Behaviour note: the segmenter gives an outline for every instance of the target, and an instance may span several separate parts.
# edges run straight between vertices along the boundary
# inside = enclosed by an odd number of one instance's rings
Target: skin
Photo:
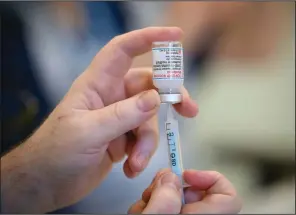
[[[68,93],[40,127],[32,136],[19,146],[1,158],[1,213],[46,213],[76,203],[96,188],[109,173],[114,163],[126,158],[123,166],[123,170],[127,177],[134,178],[143,171],[157,148],[158,132],[156,115],[160,105],[159,96],[153,86],[151,68],[130,69],[134,57],[149,51],[153,41],[181,40],[182,32],[179,28],[171,27],[154,27],[133,31],[114,38],[97,54],[87,69],[74,82]],[[145,198],[149,199],[142,213],[175,213],[181,211],[180,198],[180,185],[175,176],[171,174],[171,178],[162,178],[161,181],[155,180],[158,184],[154,190]],[[195,117],[199,109],[186,90],[182,88],[183,94],[182,102],[174,106],[177,112],[185,117]],[[204,205],[199,206],[203,212],[212,212],[221,197],[218,196]],[[189,172],[183,174],[190,184],[195,186],[194,174]],[[155,206],[154,202],[159,199],[165,207]],[[193,206],[189,205],[182,211],[190,213]],[[230,207],[237,207],[236,202],[226,202]],[[219,207],[214,211],[219,213]]]
[[[181,204],[182,188],[177,176],[168,169],[163,170],[158,172],[148,188],[143,193],[141,199],[131,206],[128,212],[130,214],[189,214],[236,214],[240,212],[242,204],[233,186],[224,176],[217,172],[213,171],[184,170],[183,177],[186,183],[191,186],[184,189],[185,205]]]
[[[35,133],[27,140],[18,147],[1,158],[1,201],[3,213],[45,213],[75,203],[83,198],[98,186],[110,171],[113,163],[120,161],[127,156],[123,169],[124,173],[131,178],[136,176],[143,171],[157,148],[158,132],[156,115],[160,105],[160,98],[152,84],[152,74],[150,69],[137,69],[129,70],[134,57],[150,50],[153,41],[181,40],[183,32],[178,28],[155,27],[135,31],[115,37],[96,55],[87,69],[77,78],[64,98]],[[183,88],[183,101],[174,107],[180,114],[186,117],[194,117],[198,110],[197,106],[190,98],[187,91]]]

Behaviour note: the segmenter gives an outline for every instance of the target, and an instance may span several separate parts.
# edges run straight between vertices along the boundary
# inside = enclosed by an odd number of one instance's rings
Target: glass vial
[[[170,104],[180,103],[182,100],[181,88],[182,88],[184,81],[183,58],[183,51],[182,44],[178,41],[166,41],[162,42],[154,42],[152,47],[153,63],[153,82],[154,86],[158,89],[159,95],[160,93],[161,102],[166,103],[172,103]]]

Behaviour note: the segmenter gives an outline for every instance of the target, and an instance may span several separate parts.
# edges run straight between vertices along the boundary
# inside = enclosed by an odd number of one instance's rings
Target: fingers
[[[144,170],[148,164],[157,147],[158,143],[159,134],[158,131],[158,125],[157,118],[158,117],[154,116],[152,118],[143,124],[138,128],[135,130],[135,134],[137,138],[136,143],[133,148],[131,154],[130,153],[127,160],[129,167],[129,173],[133,173],[132,174],[128,174],[127,177],[133,177]]]
[[[111,158],[112,162],[120,162],[125,156],[125,152],[127,140],[127,136],[126,135],[122,135],[117,138],[113,140],[109,143],[108,149],[107,149]]]
[[[154,117],[142,125],[136,130],[135,134],[137,138],[136,144],[127,144],[128,158],[124,165],[123,169],[127,177],[132,178],[138,175],[142,171],[144,170],[155,151],[157,147],[158,143],[158,132],[157,119],[158,118]],[[125,89],[128,96],[132,96],[142,91],[156,88],[153,86],[152,77],[152,72],[150,68],[136,68],[130,70],[127,74],[124,79],[125,83]],[[197,114],[197,107],[194,102],[190,98],[188,93],[184,87],[183,92],[184,98],[181,104],[177,105],[176,108],[182,116],[192,117]]]
[[[184,179],[189,185],[193,186],[197,189],[202,190],[206,190],[208,194],[217,194],[232,195],[236,195],[236,191],[232,184],[221,174],[219,172],[213,171],[205,171],[189,170],[185,170],[183,174]]]
[[[205,195],[205,191],[202,191],[198,189],[195,187],[188,187],[184,189],[184,196],[186,204],[194,203],[199,201],[202,200]]]
[[[198,214],[209,213],[226,213],[231,214],[238,213],[241,209],[241,203],[236,193],[235,189],[232,185],[224,176],[217,172],[211,171],[206,171],[186,170],[183,175],[185,181],[194,188],[198,192],[194,193],[193,190],[185,191],[185,198],[189,198],[190,203],[185,205],[182,209],[182,213],[194,213]],[[197,202],[193,202],[194,198],[196,198]],[[188,192],[192,192],[189,195]],[[204,191],[206,194],[205,196]]]
[[[107,150],[108,150],[110,156],[113,162],[120,162],[126,155],[130,155],[132,151],[133,147],[136,143],[136,137],[133,133],[133,132],[130,131],[120,136],[110,142]]]
[[[236,214],[240,212],[242,206],[241,205],[241,201],[236,197],[228,196],[220,194],[210,195],[212,194],[208,195],[202,200],[198,202],[187,204],[183,206],[181,213],[184,214]]]
[[[153,189],[154,191],[158,182],[159,184],[159,182],[163,176],[169,173],[171,173],[171,170],[167,168],[168,169],[163,169],[159,171],[153,179],[150,185],[145,190],[142,195],[142,199],[133,204],[130,208],[128,212],[128,213],[133,214],[137,214],[142,213],[147,204],[150,200]]]
[[[169,173],[162,175],[158,181],[156,183],[155,187],[152,192],[151,195],[150,199],[142,213],[145,214],[179,214],[181,209],[182,204],[181,199],[181,190],[182,186],[180,181],[176,175],[170,172]]]
[[[125,154],[129,156],[131,155],[134,145],[135,147],[137,137],[135,135],[133,131],[130,131],[125,134],[127,138],[127,142],[125,150]]]
[[[156,89],[153,84],[152,75],[152,69],[150,68],[134,68],[129,71],[125,77],[125,83],[127,95],[130,96],[134,95],[144,90],[152,89]],[[177,104],[174,105],[175,108],[177,112],[181,115],[185,117],[194,117],[197,115],[198,111],[198,107],[195,102],[191,99],[187,90],[183,87],[182,90],[182,94],[183,98],[181,103]]]
[[[211,171],[204,171],[186,170],[184,173],[184,179],[191,186],[185,190],[186,205],[182,205],[181,214],[237,214],[241,209],[241,204],[231,183],[223,176],[219,173]],[[163,213],[170,214],[177,213],[178,208],[172,208],[177,205],[181,209],[181,184],[176,175],[171,173],[171,169],[165,169],[159,172],[158,172],[148,188],[143,192],[141,200],[136,203],[131,207],[130,212],[139,214],[140,213]],[[170,193],[171,191],[166,190],[162,184],[163,179],[167,177],[172,177],[172,175],[176,177],[176,182],[179,192],[177,193],[178,198],[174,198],[176,193]],[[173,211],[168,211],[170,207]],[[167,181],[175,181],[171,179]],[[166,205],[171,205],[167,207]]]
[[[94,87],[102,94],[106,94],[106,95],[110,92],[110,88],[113,88],[120,83],[130,67],[132,62],[132,59],[136,56],[142,54],[151,50],[152,44],[155,41],[163,41],[180,40],[182,36],[182,32],[180,28],[172,27],[149,27],[142,29],[133,31],[116,37],[109,42],[96,56],[88,69],[89,73],[88,81],[92,82]],[[99,80],[100,84],[97,83]]]
[[[138,200],[137,202],[132,205],[128,211],[128,214],[141,214],[144,209],[145,208],[147,204],[142,200]]]
[[[152,73],[152,69],[149,67],[144,67],[140,68],[134,68],[130,69],[128,73],[125,75],[124,80],[127,94],[130,96],[134,95],[144,90],[153,89],[157,90],[156,89],[153,84]]]
[[[149,27],[143,29],[132,31],[128,33],[118,36],[111,40],[102,50],[99,54],[98,61],[93,63],[101,63],[99,67],[104,68],[102,71],[113,77],[119,77],[123,78],[127,71],[130,67],[133,58],[137,56],[146,52],[151,51],[152,42],[159,41],[176,40],[180,40],[182,35],[181,29],[176,27]],[[105,57],[107,56],[112,58],[107,61],[102,62],[99,57]]]
[[[143,192],[142,196],[142,200],[147,203],[150,199],[152,191],[155,186],[156,182],[159,181],[159,180],[163,175],[171,172],[171,170],[167,168],[165,169],[164,169],[158,172],[154,178],[153,179],[151,183],[147,189]]]
[[[141,93],[135,96],[130,98],[113,104],[104,108],[96,110],[90,112],[89,116],[89,121],[95,133],[93,134],[96,139],[101,143],[109,142],[110,141],[131,130],[135,129],[155,115],[157,112],[160,104],[160,100],[159,96],[155,90],[150,90]]]
[[[182,102],[174,105],[175,110],[180,114],[185,117],[191,118],[196,116],[198,112],[198,107],[196,103],[191,99],[187,90],[183,87],[182,90]]]

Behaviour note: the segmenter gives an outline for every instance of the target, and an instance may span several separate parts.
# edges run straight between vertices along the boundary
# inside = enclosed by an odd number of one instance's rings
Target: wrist
[[[1,209],[2,213],[43,213],[55,209],[53,190],[50,187],[49,179],[47,176],[47,170],[46,166],[42,165],[43,161],[40,163],[42,155],[39,154],[37,149],[32,141],[30,139],[1,158],[1,203],[2,207]]]

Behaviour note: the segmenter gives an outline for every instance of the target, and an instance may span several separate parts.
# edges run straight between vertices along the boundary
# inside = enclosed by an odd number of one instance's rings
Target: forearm
[[[42,164],[42,158],[38,158],[38,153],[36,152],[36,148],[28,139],[28,141],[15,149],[1,158],[1,213],[42,213],[47,212],[55,208],[54,197],[50,188],[46,174],[46,168]]]

